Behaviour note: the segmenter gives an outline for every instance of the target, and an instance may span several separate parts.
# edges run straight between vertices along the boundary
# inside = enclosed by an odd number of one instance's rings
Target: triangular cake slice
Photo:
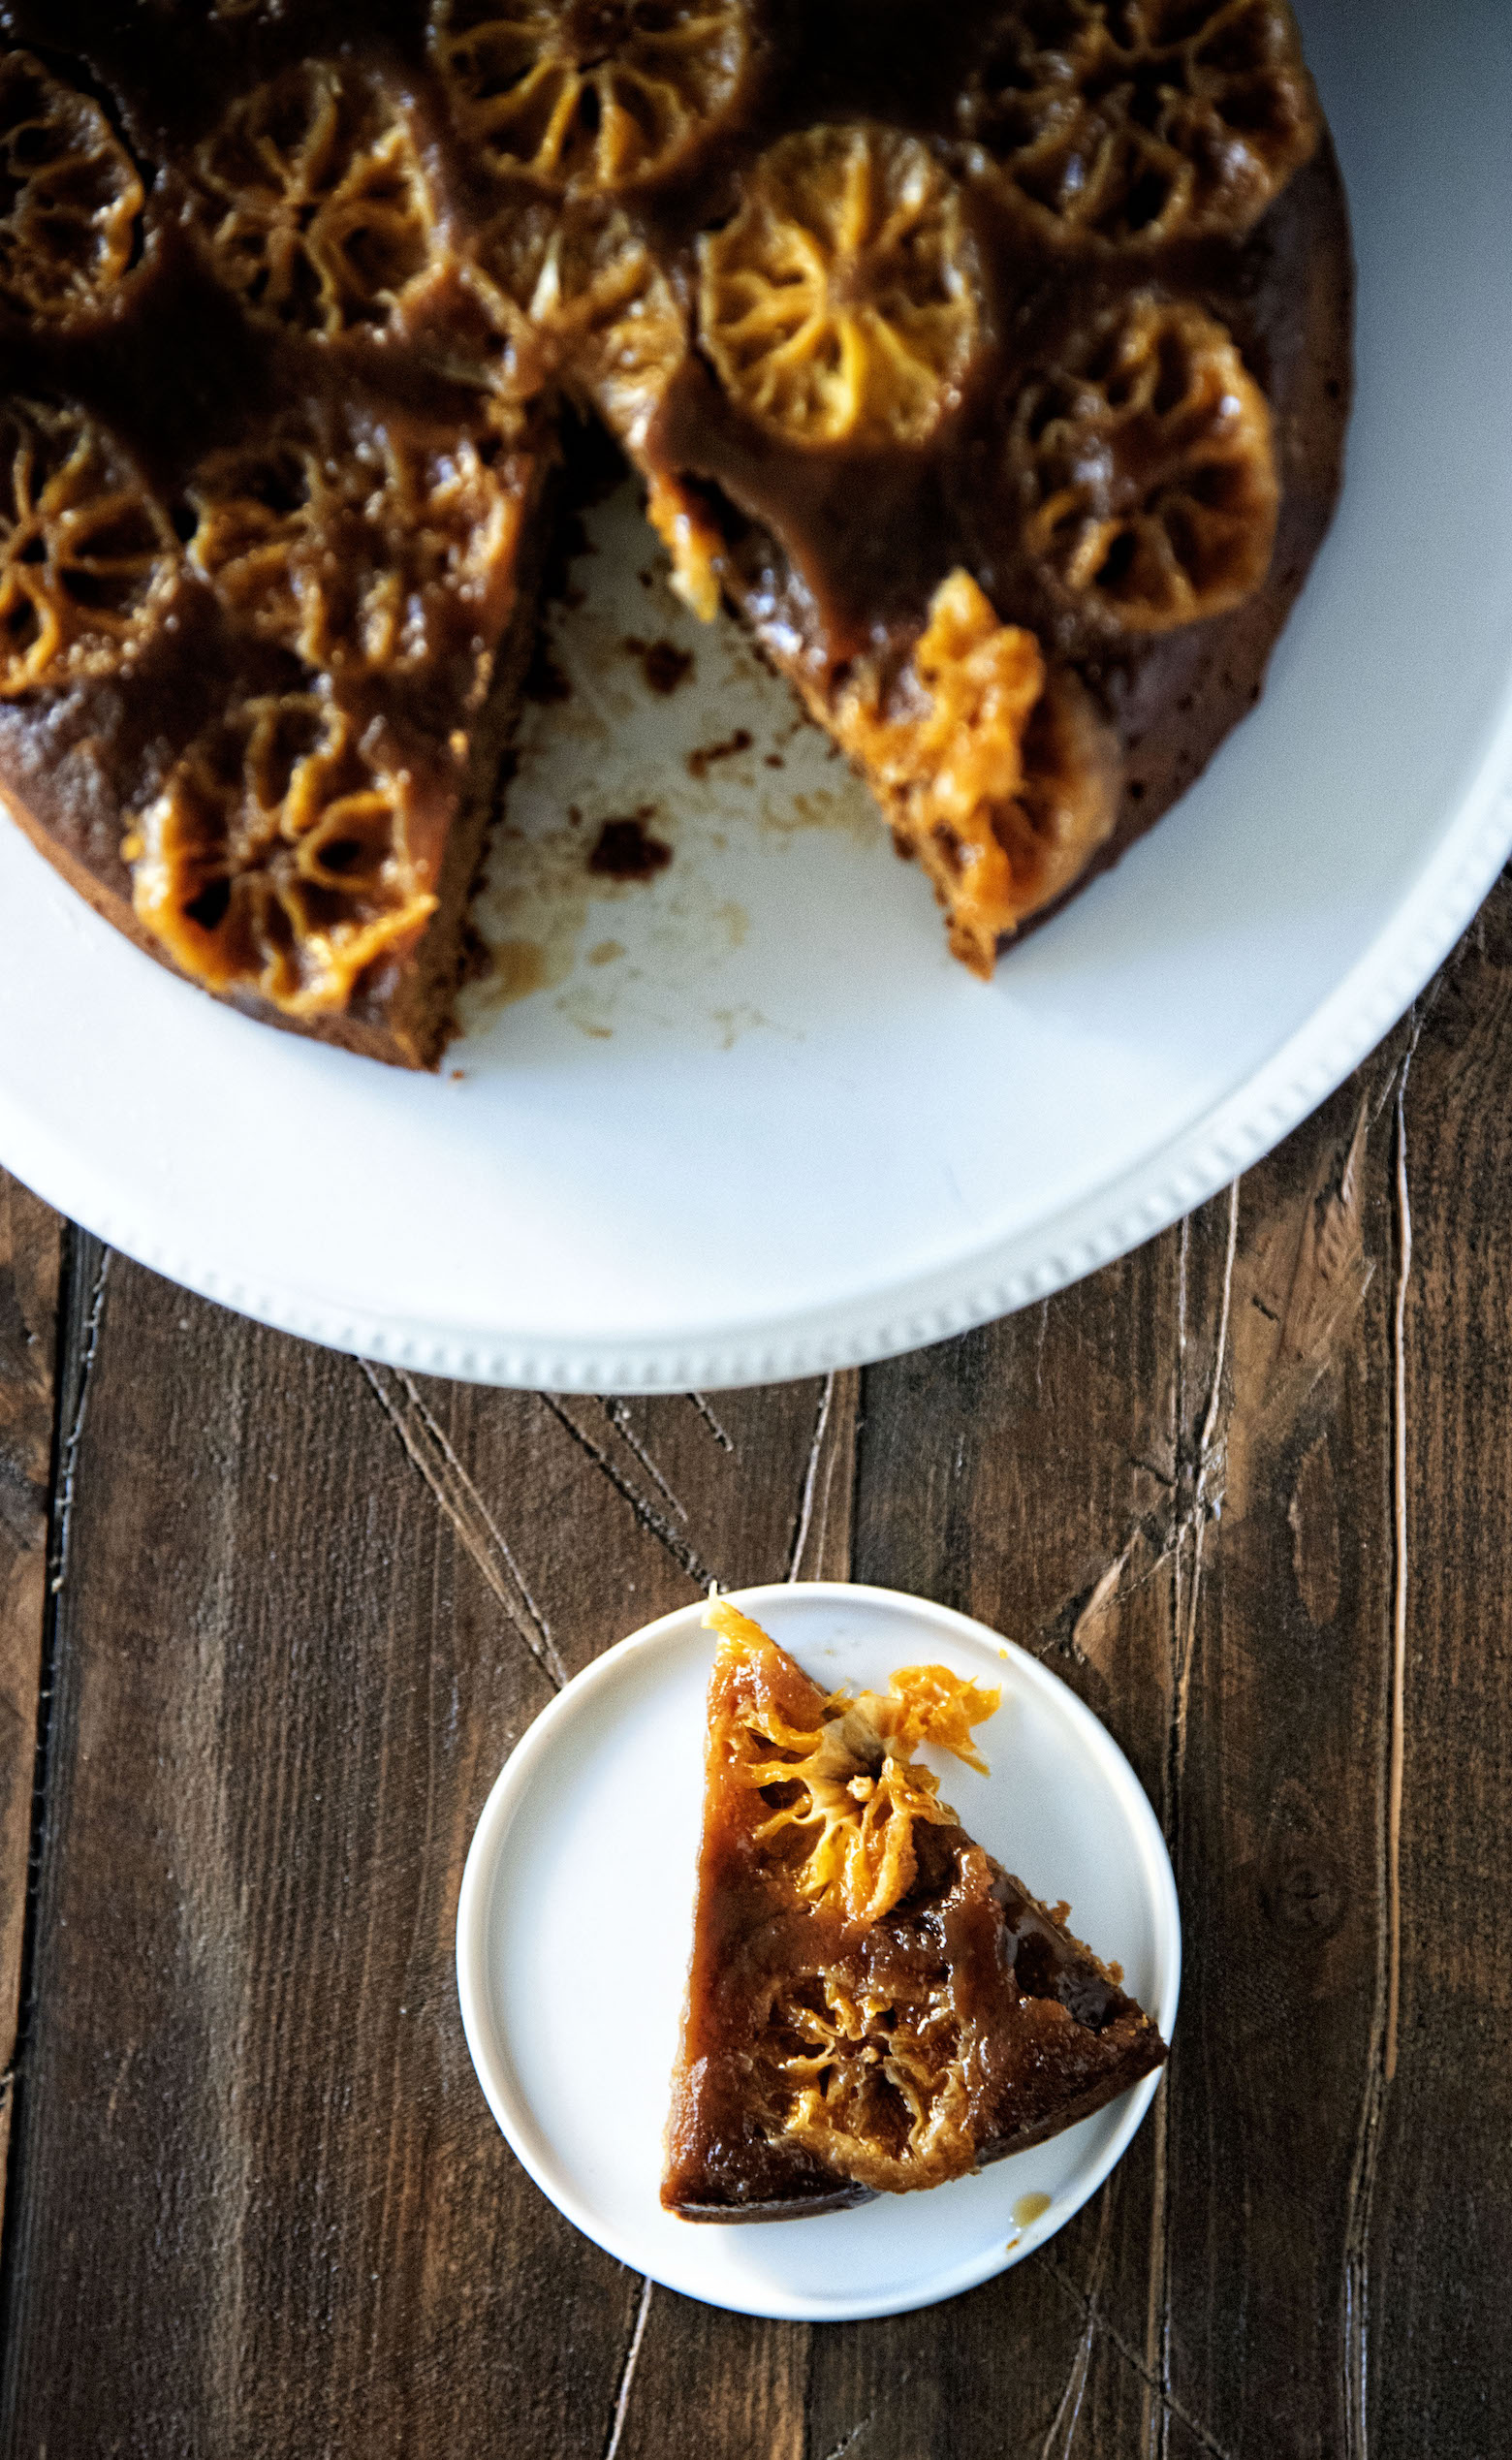
[[[925,1741],[983,1769],[970,1730],[996,1708],[998,1695],[931,1665],[895,1673],[888,1693],[826,1697],[782,1649],[727,1599],[714,1600],[708,1619],[722,1640],[710,1681],[705,1807],[692,1957],[666,2143],[662,2204],[687,2221],[733,2222],[801,2217],[946,2181],[1049,2137],[1099,2108],[1163,2064],[1168,2052],[1155,2025],[1121,1986],[1121,1976],[1065,1928],[1069,1907],[1047,1908],[977,1845],[939,1797],[936,1778],[914,1754]]]

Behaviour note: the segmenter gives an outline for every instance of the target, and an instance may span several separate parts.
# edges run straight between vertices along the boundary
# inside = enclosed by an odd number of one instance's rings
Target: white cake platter
[[[760,1381],[898,1352],[1014,1309],[1130,1247],[1221,1186],[1324,1098],[1402,1013],[1462,931],[1512,847],[1512,15],[1501,0],[1306,0],[1299,11],[1348,183],[1359,265],[1358,398],[1340,512],[1276,656],[1264,699],[1180,806],[1106,878],[979,984],[949,961],[925,882],[895,860],[866,800],[729,625],[706,633],[678,613],[628,490],[593,512],[583,604],[554,610],[552,652],[574,682],[569,700],[531,710],[481,914],[497,970],[466,995],[466,1028],[438,1079],[412,1078],[250,1025],[156,967],[96,920],[0,819],[0,1161],[55,1205],[137,1258],[212,1298],[317,1340],[440,1373],[536,1387],[657,1390]],[[645,883],[594,879],[583,861],[605,820],[638,815],[674,860]],[[692,677],[669,696],[650,689],[635,640],[691,650]]]

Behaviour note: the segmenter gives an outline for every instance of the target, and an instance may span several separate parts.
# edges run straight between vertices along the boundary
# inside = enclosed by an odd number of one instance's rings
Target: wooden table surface
[[[1512,2450],[1511,1619],[1505,1572],[1512,1503],[1512,888],[1504,881],[1444,973],[1384,1047],[1277,1154],[1193,1218],[1081,1286],[995,1327],[873,1370],[761,1391],[627,1403],[465,1390],[319,1352],[184,1296],[0,1182],[0,2124],[8,2143],[0,2299],[0,2451],[36,2460],[447,2455],[447,2460],[1488,2460]],[[464,2050],[452,1971],[455,1906],[472,1824],[509,1749],[563,1680],[626,1630],[699,1591],[798,1574],[896,1584],[975,1614],[1042,1656],[1104,1719],[1136,1764],[1171,1842],[1186,1928],[1184,1998],[1168,2076],[1125,2161],[1072,2224],[1023,2266],[947,2306],[888,2321],[813,2328],[740,2319],[648,2287],[576,2234],[524,2178],[494,2129]]]

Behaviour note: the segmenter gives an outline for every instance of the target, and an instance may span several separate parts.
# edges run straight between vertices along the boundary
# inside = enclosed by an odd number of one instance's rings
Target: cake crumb
[[[668,638],[648,642],[634,635],[625,637],[623,645],[626,651],[640,660],[647,687],[658,696],[669,697],[690,678],[694,671],[695,660],[692,652],[680,648]]]
[[[738,728],[728,739],[689,752],[686,763],[690,776],[702,781],[712,765],[738,755],[751,748],[753,738],[745,728]]]
[[[647,880],[673,861],[673,848],[649,834],[645,824],[655,815],[655,805],[643,805],[633,814],[608,819],[602,823],[598,838],[587,862],[592,873],[621,881]]]

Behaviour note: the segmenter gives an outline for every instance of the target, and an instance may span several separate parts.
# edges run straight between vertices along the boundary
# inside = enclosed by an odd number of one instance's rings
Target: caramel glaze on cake
[[[1107,864],[1185,787],[1249,703],[1336,500],[1350,381],[1350,260],[1341,188],[1288,10],[1272,0],[21,0],[0,51],[0,791],[24,828],[85,896],[156,956],[250,1012],[405,1064],[432,1063],[448,1027],[465,908],[531,631],[562,399],[600,416],[641,472],[681,592],[705,615],[729,601],[873,787],[900,849],[924,863],[961,959],[985,974],[1004,943]]]
[[[722,1635],[709,1685],[705,1803],[692,1957],[667,2131],[662,2204],[685,2220],[727,2223],[792,2218],[937,2185],[1058,2133],[1159,2067],[1168,2053],[1158,2031],[1109,1968],[1066,1929],[1067,1907],[1047,1908],[971,1839],[913,1752],[925,1741],[985,1771],[970,1733],[1000,1697],[932,1665],[896,1673],[886,1695],[825,1696],[788,1655],[728,1599],[715,1600],[707,1618]]]

